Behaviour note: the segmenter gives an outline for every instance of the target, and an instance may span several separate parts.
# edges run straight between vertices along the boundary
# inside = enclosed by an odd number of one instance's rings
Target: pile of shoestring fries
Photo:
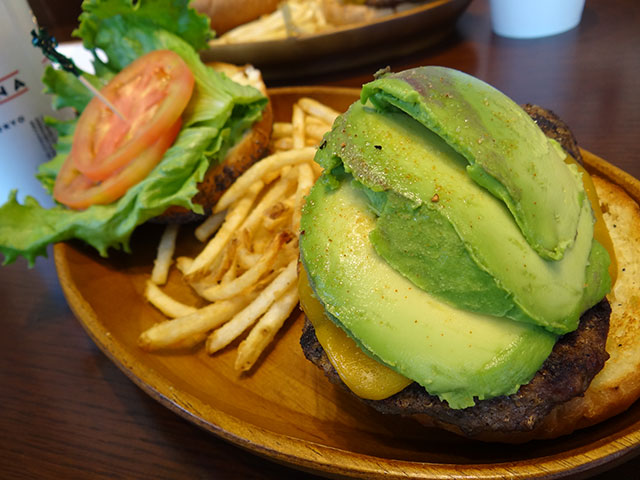
[[[322,6],[322,0],[288,0],[281,3],[275,11],[252,21],[239,26],[225,33],[211,42],[212,45],[228,44],[276,40],[307,34],[312,34],[325,31],[328,27]]]
[[[237,347],[235,369],[241,371],[250,370],[264,350],[273,340],[298,303],[297,282],[298,241],[301,211],[305,197],[322,170],[313,160],[316,148],[338,113],[325,105],[310,98],[301,98],[293,107],[291,122],[275,122],[271,143],[272,153],[255,164],[239,177],[220,199],[211,215],[194,230],[195,236],[203,245],[195,257],[175,256],[176,242],[180,226],[168,225],[161,236],[154,266],[145,291],[146,299],[169,318],[142,332],[137,343],[147,351],[191,347],[204,342],[207,353],[212,354],[228,346],[240,337],[245,336]],[[205,301],[205,306],[188,305],[168,295],[162,287],[166,283],[171,268],[178,268],[184,281]]]

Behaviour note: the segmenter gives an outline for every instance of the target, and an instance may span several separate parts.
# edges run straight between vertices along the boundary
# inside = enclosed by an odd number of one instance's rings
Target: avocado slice
[[[380,73],[374,81],[362,86],[361,102],[369,101],[379,109],[385,111],[399,109],[415,119],[439,136],[468,162],[468,173],[471,178],[504,202],[514,217],[524,236],[537,253],[547,259],[559,260],[575,241],[585,194],[576,168],[567,168],[563,162],[564,158],[532,120],[517,104],[493,87],[465,73],[447,68],[429,66],[393,73]]]
[[[553,261],[540,257],[527,241],[506,206],[467,176],[467,161],[438,136],[412,118],[399,111],[380,111],[356,102],[337,121],[315,158],[327,172],[325,181],[335,186],[342,185],[337,178],[345,171],[350,172],[363,185],[371,207],[380,216],[371,232],[371,241],[377,252],[393,267],[422,289],[459,308],[536,324],[560,334],[574,330],[583,311],[597,302],[610,287],[601,274],[605,271],[608,257],[599,244],[593,241],[593,220],[589,202],[583,202],[575,241],[561,260]]]
[[[368,238],[378,221],[365,190],[354,185],[346,174],[332,176],[325,174],[313,187],[306,201],[301,221],[300,256],[314,292],[332,319],[350,335],[365,352],[405,376],[424,386],[430,394],[436,395],[454,409],[472,406],[475,400],[510,394],[532,378],[552,350],[557,337],[543,328],[499,317],[479,314],[452,307],[419,288],[389,265],[375,250]]]

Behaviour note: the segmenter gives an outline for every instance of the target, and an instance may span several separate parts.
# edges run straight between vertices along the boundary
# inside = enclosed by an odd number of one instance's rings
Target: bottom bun
[[[607,296],[611,306],[610,323],[606,346],[609,357],[601,371],[596,375],[583,395],[554,407],[535,429],[527,432],[484,432],[473,437],[478,440],[511,443],[521,443],[536,439],[551,439],[572,433],[576,430],[597,424],[626,410],[640,397],[640,300],[638,294],[638,282],[640,278],[640,207],[622,188],[594,175],[593,180],[598,194],[608,229],[613,242],[618,266],[618,276],[612,292]],[[437,421],[425,415],[412,415],[425,426],[442,428],[463,435],[459,428],[453,425]]]
[[[243,136],[227,153],[223,162],[210,168],[207,172],[202,182],[198,184],[199,191],[192,201],[204,208],[204,215],[209,215],[212,209],[222,195],[239,176],[267,153],[273,125],[273,114],[270,102],[263,111],[261,119],[252,126]],[[251,66],[237,66],[225,63],[217,62],[207,64],[213,68],[225,74],[238,83],[252,85],[266,95],[266,89],[259,71]],[[203,215],[198,214],[183,207],[170,207],[161,215],[153,220],[157,223],[188,223],[202,219]]]

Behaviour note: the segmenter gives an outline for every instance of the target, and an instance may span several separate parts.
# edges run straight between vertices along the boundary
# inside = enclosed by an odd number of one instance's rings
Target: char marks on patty
[[[532,104],[524,104],[522,107],[526,113],[530,116],[544,133],[548,137],[552,138],[559,142],[568,153],[577,161],[582,164],[582,157],[576,140],[568,125],[551,110]]]

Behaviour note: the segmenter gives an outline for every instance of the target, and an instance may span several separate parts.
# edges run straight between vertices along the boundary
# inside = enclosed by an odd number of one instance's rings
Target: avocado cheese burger
[[[319,148],[315,159],[325,170],[307,198],[302,217],[300,247],[300,301],[308,319],[301,341],[305,355],[339,383],[382,412],[414,416],[423,422],[481,439],[515,441],[546,435],[538,430],[554,408],[582,395],[608,359],[606,343],[611,309],[606,297],[616,273],[615,254],[588,176],[576,161],[580,153],[565,125],[551,113],[528,107],[529,113],[494,88],[464,73],[441,67],[423,67],[397,73],[381,72],[362,89],[361,98],[339,117]],[[537,125],[546,123],[552,138]]]

